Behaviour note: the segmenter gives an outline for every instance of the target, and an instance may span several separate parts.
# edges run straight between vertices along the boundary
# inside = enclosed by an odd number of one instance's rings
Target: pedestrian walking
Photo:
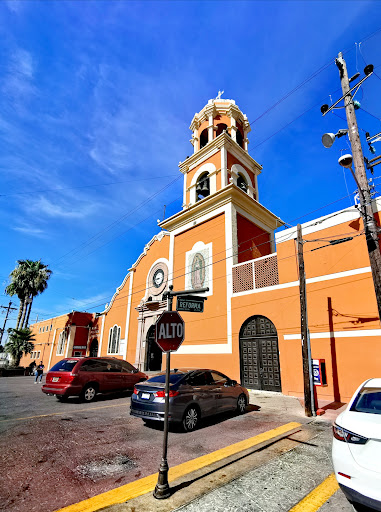
[[[42,361],[40,361],[36,368],[36,373],[35,384],[37,384],[38,380],[39,378],[40,380],[40,384],[42,381],[44,366],[44,365]]]

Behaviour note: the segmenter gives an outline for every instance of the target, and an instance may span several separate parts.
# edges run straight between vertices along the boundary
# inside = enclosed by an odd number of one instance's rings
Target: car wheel
[[[239,414],[243,414],[246,410],[246,399],[245,395],[242,394],[238,396],[237,403],[237,411]]]
[[[185,431],[188,432],[193,431],[199,423],[200,415],[198,408],[194,406],[190,406],[185,412],[182,420],[182,424]]]
[[[86,402],[90,402],[94,400],[96,396],[97,392],[96,386],[92,384],[88,384],[90,385],[85,386],[82,391],[81,394],[81,399]]]

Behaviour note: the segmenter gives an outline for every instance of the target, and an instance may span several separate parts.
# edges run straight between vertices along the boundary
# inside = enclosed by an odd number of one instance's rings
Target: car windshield
[[[351,408],[351,411],[377,414],[381,414],[381,388],[363,388],[359,393]]]
[[[70,360],[64,360],[60,361],[53,366],[50,370],[50,371],[54,371],[71,372],[74,367],[78,362],[78,360],[74,360],[68,359]]]
[[[175,373],[171,373],[170,376],[170,384],[175,384],[179,382],[184,376],[185,374],[181,372],[177,372]],[[146,382],[149,383],[156,382],[161,383],[165,383],[166,378],[166,374],[162,373],[151,378]]]

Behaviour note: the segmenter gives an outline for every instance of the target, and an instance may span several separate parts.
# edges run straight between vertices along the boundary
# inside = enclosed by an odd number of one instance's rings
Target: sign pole
[[[159,468],[158,481],[155,487],[153,495],[156,499],[165,499],[169,497],[171,493],[168,481],[168,474],[169,468],[167,460],[168,440],[168,425],[169,403],[169,393],[170,371],[170,351],[166,351],[166,370],[165,393],[165,412],[164,417],[163,450],[161,462]],[[168,305],[168,311],[172,311],[173,297],[169,294],[167,295]]]
[[[155,488],[153,495],[156,499],[165,499],[169,497],[171,493],[168,481],[168,474],[169,468],[167,460],[168,436],[168,423],[169,401],[169,392],[170,370],[170,354],[169,350],[166,354],[166,370],[165,393],[165,404],[164,427],[163,452],[161,462],[159,468],[158,481]]]

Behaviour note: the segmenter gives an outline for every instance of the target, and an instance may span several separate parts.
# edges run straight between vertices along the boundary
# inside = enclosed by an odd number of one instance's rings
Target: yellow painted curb
[[[301,426],[299,422],[291,422],[271,430],[215,451],[211,453],[178,465],[169,469],[168,480],[172,481],[196,470],[212,464],[223,459],[271,439],[275,438]],[[124,502],[153,491],[157,482],[158,474],[156,473],[111,490],[75,504],[60,509],[55,512],[95,512],[105,507]]]
[[[339,488],[334,472],[329,476],[318,486],[312,491],[302,500],[288,512],[314,512],[318,510]]]

